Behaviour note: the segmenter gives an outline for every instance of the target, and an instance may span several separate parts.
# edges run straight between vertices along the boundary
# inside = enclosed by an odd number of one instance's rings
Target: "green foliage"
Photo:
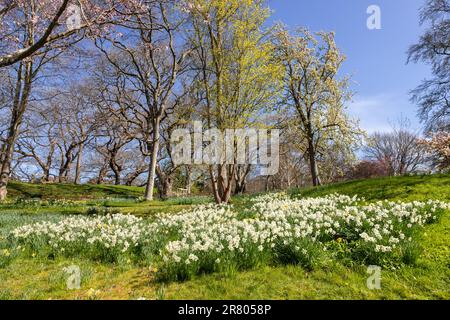
[[[199,59],[199,68],[201,76],[196,86],[197,90],[205,95],[207,112],[202,113],[204,119],[221,130],[243,128],[249,125],[262,109],[274,106],[279,96],[281,82],[282,68],[273,58],[274,47],[267,39],[267,33],[264,29],[264,24],[271,13],[262,0],[233,0],[227,1],[205,0],[195,0],[192,5],[193,31],[190,37],[191,44],[196,48]]]
[[[297,240],[288,244],[285,244],[281,242],[277,243],[274,249],[274,257],[275,261],[283,265],[289,265],[287,264],[297,265],[302,267],[309,271],[314,270],[320,263],[323,258],[324,254],[324,248],[321,244],[313,242],[307,239],[297,239]]]

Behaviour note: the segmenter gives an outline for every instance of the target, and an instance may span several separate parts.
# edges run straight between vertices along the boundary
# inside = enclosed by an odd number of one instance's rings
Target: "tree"
[[[449,98],[450,87],[450,4],[448,0],[427,0],[425,6],[421,9],[420,16],[420,23],[423,24],[429,23],[429,27],[421,37],[418,43],[410,47],[408,54],[408,62],[417,62],[421,61],[431,65],[432,67],[433,78],[426,80],[418,87],[412,91],[412,101],[419,106],[419,116],[426,126],[426,130],[436,132],[450,130],[450,96]]]
[[[441,132],[434,135],[429,139],[422,139],[419,143],[425,147],[427,151],[431,153],[433,163],[436,168],[440,171],[446,172],[450,171],[450,133]]]
[[[141,150],[145,156],[149,157],[149,170],[145,195],[145,200],[152,200],[155,183],[157,162],[160,149],[161,124],[166,118],[168,112],[176,107],[178,101],[176,97],[176,84],[185,66],[185,61],[189,52],[180,41],[179,35],[183,21],[179,11],[175,9],[175,1],[155,1],[147,4],[147,11],[143,14],[135,14],[129,23],[124,25],[128,27],[127,35],[105,38],[96,42],[98,48],[102,51],[113,70],[115,84],[109,87],[113,96],[112,100],[117,107],[116,113],[127,118],[127,123],[135,133],[138,140],[141,144]]]
[[[286,112],[292,126],[298,129],[297,149],[302,150],[309,162],[313,186],[322,185],[318,163],[320,156],[325,154],[331,143],[343,150],[351,152],[351,147],[362,133],[355,122],[347,116],[344,104],[351,96],[348,90],[348,78],[338,79],[338,72],[345,58],[339,51],[335,43],[333,33],[320,32],[315,35],[304,29],[300,29],[292,36],[284,26],[279,26],[274,33],[273,40],[276,47],[277,58],[284,67],[285,71],[284,86],[284,92],[285,96],[283,102],[287,108]]]
[[[56,145],[59,150],[60,162],[58,173],[58,182],[68,182],[73,165],[75,164],[75,172],[73,182],[79,185],[81,176],[81,165],[85,147],[94,137],[95,131],[98,125],[95,106],[95,97],[92,91],[93,86],[88,83],[83,85],[75,84],[70,87],[69,92],[58,95],[54,102],[59,106],[53,109],[56,114],[57,132],[57,141]]]
[[[57,143],[58,139],[57,134],[57,112],[45,103],[37,106],[29,114],[25,119],[24,128],[22,134],[17,142],[16,153],[20,155],[21,160],[26,160],[30,161],[39,168],[41,172],[40,177],[40,182],[49,182],[51,179],[51,172],[54,167],[54,162],[57,150]]]
[[[264,1],[256,0],[231,0],[227,1],[213,0],[193,0],[187,8],[192,18],[193,31],[190,36],[191,46],[195,48],[193,60],[195,67],[196,88],[201,101],[199,110],[201,119],[207,129],[217,129],[222,132],[228,129],[238,129],[248,127],[257,116],[258,112],[265,106],[270,107],[276,99],[279,86],[280,68],[273,60],[273,47],[263,32],[263,26],[269,15],[269,10],[264,5]],[[217,156],[218,163],[209,165],[209,171],[213,195],[217,203],[226,203],[230,200],[236,172],[237,164],[226,164],[225,157]]]
[[[360,145],[359,141],[351,146],[343,146],[339,143],[329,143],[321,152],[318,163],[321,174],[322,181],[327,184],[334,183],[345,180],[346,173],[357,161],[356,150]]]
[[[7,125],[1,147],[0,152],[0,201],[5,200],[7,193],[7,187],[10,177],[15,145],[19,136],[25,113],[32,97],[32,89],[35,84],[39,82],[39,76],[42,72],[45,66],[53,63],[61,55],[61,51],[49,49],[48,51],[43,52],[41,56],[19,62],[16,66],[7,69],[7,80],[0,89],[5,98],[5,107],[8,111],[8,115],[6,119]],[[30,20],[27,26],[27,29],[23,31],[23,36],[22,43],[27,44],[32,43],[33,25]]]
[[[44,66],[50,64],[66,50],[68,46],[83,39],[77,32],[81,28],[76,28],[59,32],[64,27],[60,20],[68,7],[70,1],[64,0],[45,0],[41,1],[29,0],[20,0],[14,1],[2,0],[0,10],[0,71],[7,67],[10,80],[0,90],[6,90],[6,100],[9,110],[8,127],[0,151],[0,202],[6,198],[8,181],[10,177],[15,145],[20,134],[21,127],[32,93],[32,86],[39,80],[39,76]],[[76,2],[86,11],[81,11],[83,20],[82,27],[93,35],[103,23],[110,22],[117,12],[121,12],[119,7],[112,8],[111,5],[127,4],[126,8],[137,9],[133,1],[129,2],[112,0],[96,1],[81,0]],[[128,13],[128,9],[124,9],[123,13]],[[71,34],[75,38],[70,38]]]
[[[266,177],[266,185],[265,190],[269,191],[269,189],[276,190],[284,190],[305,185],[306,177],[309,177],[307,165],[302,155],[292,147],[291,143],[286,140],[281,142],[280,151],[280,171],[275,175]],[[287,137],[283,134],[285,138]]]
[[[112,171],[114,176],[114,185],[121,185],[121,173],[125,170],[126,156],[126,151],[125,147],[131,143],[134,138],[126,129],[126,121],[123,119],[115,117],[111,117],[109,109],[100,107],[97,114],[97,117],[101,124],[96,130],[98,136],[95,141],[94,148],[96,152],[101,156],[101,161],[104,165],[100,169],[97,183],[102,183],[108,169]]]
[[[425,164],[426,153],[425,150],[421,144],[417,134],[409,130],[407,122],[401,121],[399,128],[393,128],[393,132],[383,133],[378,132],[373,134],[369,137],[368,144],[365,149],[366,154],[370,160],[378,162],[385,168],[389,176],[394,176],[403,175],[415,172],[420,168],[420,166]]]
[[[173,194],[173,186],[176,181],[176,175],[181,173],[182,165],[175,163],[173,157],[172,139],[174,130],[185,128],[192,119],[194,109],[198,102],[192,95],[192,88],[183,82],[181,91],[183,92],[178,98],[177,108],[172,111],[168,116],[162,127],[161,134],[161,150],[156,169],[157,175],[157,186],[159,195],[161,199],[166,199]]]

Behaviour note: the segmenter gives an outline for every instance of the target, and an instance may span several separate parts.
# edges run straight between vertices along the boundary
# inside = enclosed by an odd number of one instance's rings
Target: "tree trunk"
[[[49,167],[45,167],[44,169],[43,167],[43,175],[41,181],[43,183],[48,183],[50,180],[50,169]]]
[[[117,164],[115,158],[112,158],[110,162],[110,167],[112,170],[114,174],[115,184],[117,186],[121,184],[121,177],[122,167]]]
[[[11,165],[13,158],[15,144],[20,132],[20,128],[27,105],[31,88],[32,76],[32,63],[30,62],[26,64],[25,75],[23,75],[23,63],[20,64],[17,74],[17,79],[14,99],[8,135],[2,149],[0,168],[0,201],[6,200],[7,192],[7,187],[11,172]]]
[[[121,184],[121,179],[120,172],[118,171],[114,173],[115,175],[115,185],[118,186]]]
[[[211,179],[214,196],[215,200],[217,204],[228,203],[231,199],[232,191],[232,187],[235,179],[234,178],[236,167],[236,165],[218,165],[217,171],[218,175],[216,179],[212,167],[210,169]]]
[[[146,172],[146,169],[140,168],[138,168],[138,169],[126,178],[125,186],[132,186],[134,182],[138,177]]]
[[[158,179],[158,193],[160,198],[164,200],[168,199],[172,194],[172,189],[173,181],[172,176],[174,172],[175,171],[171,170],[167,173],[163,171],[159,165],[157,165],[156,168],[156,172]]]
[[[171,177],[167,176],[161,179],[159,176],[158,180],[159,180],[158,192],[161,199],[164,200],[168,199],[172,194],[172,181]]]
[[[190,166],[186,166],[186,176],[187,174],[186,181],[186,185],[187,195],[189,195],[190,196],[192,192],[191,193],[192,179],[192,170]]]
[[[78,152],[76,168],[75,180],[75,184],[80,184],[81,172],[82,155],[84,146],[83,144],[80,144],[79,148],[79,152]]]
[[[237,168],[235,176],[235,184],[234,195],[240,195],[245,193],[247,188],[247,178],[251,170],[251,165],[238,165]]]
[[[241,195],[245,193],[246,191],[246,182],[244,181],[243,183],[236,181],[236,187],[235,185],[234,195]]]
[[[100,170],[97,178],[97,181],[96,181],[98,185],[103,184],[104,180],[105,177],[107,172],[107,168],[105,164]]]
[[[13,149],[15,142],[15,129],[11,127],[8,134],[8,137],[3,148],[2,157],[0,165],[1,165],[0,178],[0,201],[6,200],[7,192],[7,186],[9,181],[10,175],[11,164],[14,150]]]
[[[59,171],[58,180],[59,178],[59,183],[66,183],[68,180],[69,174],[71,170],[73,162],[75,158],[73,154],[73,150],[76,146],[70,146],[64,154],[62,154],[61,159],[61,165]]]
[[[50,146],[50,149],[48,154],[46,163],[43,169],[43,175],[46,183],[50,181],[50,172],[52,165],[54,152],[55,150],[55,146],[53,142]]]
[[[145,192],[145,201],[153,201],[153,192],[155,184],[156,171],[157,161],[159,150],[160,135],[159,120],[155,120],[153,128],[153,139],[151,149],[152,149],[150,157],[149,171],[148,175],[147,184]]]
[[[215,176],[214,170],[213,166],[210,166],[209,169],[211,181],[211,185],[215,201],[217,204],[221,204],[222,202],[222,200],[219,194],[217,180]]]
[[[270,190],[270,181],[272,177],[273,176],[266,176],[265,183],[265,192],[269,192]]]
[[[308,152],[310,167],[311,174],[313,186],[320,186],[322,185],[319,173],[316,157],[316,153],[314,145],[314,143],[311,138],[309,143],[308,150]]]
[[[0,201],[4,201],[6,200],[7,192],[7,187],[9,179],[10,171],[9,173],[9,168],[6,163],[5,161],[2,166],[2,168],[0,178]]]

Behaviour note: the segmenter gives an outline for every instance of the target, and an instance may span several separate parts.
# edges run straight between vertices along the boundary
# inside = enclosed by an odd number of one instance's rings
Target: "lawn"
[[[74,200],[97,199],[101,199],[110,197],[115,198],[137,198],[143,195],[144,189],[140,187],[117,186],[107,185],[86,185],[64,184],[32,184],[12,181],[8,187],[8,196],[11,198],[40,199],[59,199]]]
[[[223,272],[195,275],[184,281],[162,281],[155,274],[154,267],[130,260],[108,263],[76,256],[68,257],[58,256],[50,258],[33,252],[19,254],[0,267],[0,299],[239,299],[450,299],[450,217],[447,211],[439,222],[428,225],[416,236],[422,251],[414,263],[405,265],[389,264],[382,269],[381,290],[368,290],[367,285],[367,266],[363,263],[351,263],[344,259],[330,259],[313,269],[305,268],[297,264],[276,265],[271,263],[258,265],[244,270],[231,269]],[[158,212],[174,213],[194,205],[210,202],[208,197],[197,197],[190,199],[174,199],[166,202],[156,201],[151,203],[141,202],[138,198],[141,194],[141,189],[103,186],[86,186],[54,185],[36,186],[15,183],[10,194],[16,199],[0,207],[0,249],[5,248],[7,235],[16,227],[39,221],[59,221],[73,215],[82,216],[109,213],[132,213],[152,222]],[[335,193],[365,197],[367,203],[386,199],[392,201],[420,201],[437,200],[450,201],[450,176],[446,175],[403,177],[350,182],[319,188],[303,190],[290,190],[292,198],[321,197]],[[75,265],[81,269],[81,288],[77,290],[67,290],[67,274],[63,269]],[[233,198],[235,210],[245,215],[252,202],[252,196]],[[47,201],[31,202],[19,199],[41,198]],[[63,201],[57,199],[75,200]]]

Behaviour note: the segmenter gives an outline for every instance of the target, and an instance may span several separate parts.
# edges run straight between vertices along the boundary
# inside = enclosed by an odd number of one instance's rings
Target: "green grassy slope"
[[[139,187],[115,186],[111,185],[85,185],[63,184],[31,184],[13,181],[8,186],[8,197],[14,199],[29,199],[36,198],[49,200],[50,199],[82,200],[85,199],[104,199],[109,197],[120,198],[135,198],[143,196],[144,192],[144,189]]]
[[[106,299],[135,299],[141,297],[149,299],[450,299],[450,215],[446,214],[439,223],[427,226],[421,241],[423,252],[415,265],[389,270],[382,270],[382,290],[369,290],[366,285],[368,275],[364,266],[356,265],[345,265],[338,261],[332,261],[322,268],[309,272],[297,266],[264,267],[228,275],[218,274],[200,276],[186,282],[161,284],[155,281],[148,269],[133,265],[112,265],[77,259],[67,259],[43,260],[39,258],[19,258],[4,268],[0,268],[0,299],[88,299],[90,287],[99,291],[95,298]],[[383,199],[408,201],[432,199],[450,201],[450,175],[403,177],[349,182],[313,189],[290,191],[297,196],[321,196],[333,193],[364,196],[369,201],[385,200]],[[81,199],[104,198],[110,187],[98,187],[93,190],[86,186],[53,185],[39,186],[20,184],[12,185],[18,197],[37,194],[47,197],[67,198],[76,194]],[[152,203],[135,204],[139,210],[147,212],[154,209],[158,211],[176,211],[177,207],[188,207],[197,201],[178,203],[175,199],[167,202],[156,201]],[[66,275],[63,268],[71,265],[79,265],[83,276],[81,290],[66,291]],[[11,226],[12,221],[6,215],[12,215],[18,219],[40,219],[41,210],[38,215],[21,215],[26,209],[15,209],[16,213],[5,214],[4,219],[0,219],[0,239]],[[113,206],[125,212],[133,212],[132,204],[108,203],[104,205]],[[250,197],[239,197],[233,200],[237,206],[244,206]],[[83,194],[83,187],[92,192],[88,195]],[[125,196],[119,192],[114,194],[120,197]],[[0,215],[4,211],[0,207]]]
[[[210,202],[212,202],[212,198],[208,196],[197,196],[177,198],[170,199],[166,201],[157,200],[150,202],[141,201],[140,199],[144,193],[144,188],[136,187],[105,185],[42,184],[32,184],[17,182],[12,182],[8,187],[8,203],[0,203],[0,214],[6,215],[25,214],[42,215],[75,214],[130,213],[141,216],[151,216],[158,213],[169,212],[178,212],[182,210],[187,209],[192,205]]]
[[[321,196],[333,193],[347,194],[351,196],[356,195],[363,197],[370,201],[383,200],[393,200],[412,201],[417,200],[422,201],[431,199],[434,200],[443,200],[450,201],[450,175],[427,175],[422,176],[398,177],[352,181],[317,188],[313,188],[304,190],[292,190],[291,193],[298,196],[309,197]]]

